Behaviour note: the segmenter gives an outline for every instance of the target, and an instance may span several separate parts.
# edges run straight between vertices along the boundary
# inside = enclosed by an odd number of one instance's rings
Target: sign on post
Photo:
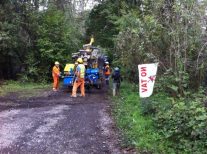
[[[157,70],[158,64],[159,63],[153,63],[151,64],[144,64],[138,65],[139,75],[139,93],[140,97],[144,98],[147,97],[151,96],[153,92],[154,85],[156,77]]]

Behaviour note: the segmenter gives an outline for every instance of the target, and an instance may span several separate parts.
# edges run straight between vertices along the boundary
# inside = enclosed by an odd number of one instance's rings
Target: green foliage
[[[99,44],[106,48],[115,46],[114,51],[109,54],[113,60],[113,65],[120,66],[124,77],[134,83],[138,83],[138,76],[137,65],[143,63],[159,62],[158,74],[154,92],[154,96],[148,99],[139,99],[136,92],[133,92],[131,85],[124,85],[121,94],[121,99],[116,100],[115,113],[118,126],[123,134],[128,140],[127,144],[135,146],[142,151],[146,150],[150,152],[157,153],[206,153],[206,123],[207,117],[206,109],[203,105],[204,100],[203,91],[199,93],[199,90],[206,72],[206,42],[204,41],[206,37],[206,32],[202,32],[202,27],[206,26],[203,21],[207,5],[205,1],[189,1],[185,0],[175,1],[166,1],[161,0],[153,1],[149,0],[143,1],[132,0],[127,1],[123,0],[117,1],[106,0],[93,9],[89,17],[88,32],[91,33],[93,29]],[[108,26],[110,22],[111,26],[106,32],[104,28]],[[107,37],[111,41],[100,40]]]
[[[142,102],[143,100],[140,99],[137,92],[132,91],[133,88],[131,84],[125,83],[123,83],[121,87],[121,92],[120,96],[114,99],[115,104],[114,105],[114,114],[117,124],[117,125],[121,132],[123,137],[124,137],[123,142],[124,140],[123,146],[131,146],[136,148],[139,152],[166,153],[175,153],[175,151],[171,148],[170,147],[171,143],[166,140],[163,140],[162,135],[160,135],[154,126],[154,123],[151,117],[150,117],[143,115],[143,111]],[[163,98],[160,99],[163,100]]]
[[[139,153],[140,152],[146,151],[154,153],[180,153],[184,154],[193,153],[204,154],[207,149],[206,141],[207,137],[206,133],[207,125],[207,111],[203,103],[205,101],[205,97],[202,90],[198,93],[193,93],[184,99],[183,98],[175,99],[173,97],[169,97],[168,94],[161,92],[163,93],[154,94],[153,97],[140,99],[137,92],[134,92],[131,84],[125,83],[121,87],[121,93],[119,97],[114,99],[115,104],[114,111],[118,127],[123,135],[124,146],[132,146],[138,149]]]
[[[15,6],[10,3],[9,1],[2,3],[0,3],[0,65],[1,63],[0,70],[0,76],[8,77],[12,77],[15,70],[10,67],[16,68],[19,64],[23,62],[24,55],[26,52],[25,50],[19,51],[22,46],[24,46],[24,49],[27,49],[30,45],[27,41],[26,35],[28,34],[24,31],[22,31],[21,27],[24,23],[23,22],[25,21],[20,22],[21,20],[21,16],[16,13],[15,10]]]
[[[40,75],[43,79],[46,79],[51,76],[51,65],[53,65],[54,61],[60,61],[63,65],[71,60],[71,53],[77,50],[80,45],[80,40],[79,40],[81,37],[76,27],[72,23],[64,14],[64,12],[55,8],[49,8],[49,9],[42,13],[39,18],[39,23],[40,21],[39,27],[37,32],[38,34],[37,44],[38,50],[37,54],[33,53],[29,54],[27,63],[30,64],[36,64],[34,65],[30,65],[28,68],[28,75],[34,79],[35,77],[38,79]]]
[[[163,75],[158,77],[157,80],[157,82],[155,86],[155,91],[161,91],[165,93],[167,93],[174,97],[181,97],[188,96],[192,90],[189,89],[190,82],[189,78],[189,74],[185,72],[180,71],[179,74],[181,76],[177,76],[176,73],[172,72],[172,70],[168,69]],[[196,90],[196,89],[193,89],[193,91],[197,91]]]
[[[78,23],[71,12],[71,7],[66,11],[57,6],[55,2],[50,2],[46,9],[41,11],[38,8],[40,4],[39,4],[37,0],[31,1],[15,1],[10,1],[0,2],[0,64],[1,62],[0,71],[0,78],[15,78],[19,73],[19,77],[23,80],[44,81],[51,77],[51,68],[56,60],[60,61],[63,65],[67,62],[71,60],[71,53],[77,50],[80,46],[82,36],[79,29]],[[46,3],[41,3],[41,5],[46,5]]]
[[[199,93],[192,93],[184,98],[175,99],[169,96],[163,92],[158,94],[156,94],[152,97],[143,100],[141,106],[142,114],[146,116],[150,116],[153,120],[153,124],[157,129],[157,130],[164,140],[171,143],[170,146],[178,153],[204,153],[207,149],[206,141],[207,137],[206,133],[207,125],[206,126],[207,120],[207,111],[205,107],[204,108],[205,96],[203,90],[200,90]]]
[[[172,100],[166,93],[162,92],[163,93],[155,94],[153,97],[141,99],[141,104],[140,108],[143,115],[147,116],[151,116],[153,117],[160,111],[166,110],[170,108],[171,108],[172,104],[171,105]]]
[[[128,13],[120,18],[117,22],[120,28],[120,32],[117,38],[116,49],[115,53],[120,62],[120,65],[125,67],[127,68],[129,73],[128,74],[129,78],[128,79],[135,82],[136,79],[138,74],[137,69],[137,65],[141,63],[151,62],[156,61],[158,61],[156,57],[159,57],[159,51],[158,53],[159,44],[162,41],[158,34],[159,34],[162,29],[162,27],[153,16],[146,16],[142,19],[137,18],[138,15],[136,11],[131,11],[133,12]]]
[[[116,1],[106,0],[92,10],[90,14],[87,26],[89,34],[94,30],[97,41],[100,45],[106,48],[115,46],[115,50],[108,54],[112,57],[114,65],[119,65],[128,71],[124,71],[124,76],[128,78],[131,81],[135,82],[138,75],[137,70],[137,65],[141,63],[160,62],[159,71],[161,76],[169,78],[169,82],[165,88],[172,92],[176,97],[185,96],[186,94],[186,89],[193,88],[197,91],[203,81],[206,63],[206,52],[205,54],[206,45],[204,40],[202,39],[206,37],[206,33],[202,33],[202,27],[204,26],[203,19],[205,15],[206,2],[190,1],[165,1],[161,0],[155,1],[148,0],[144,1],[123,1],[125,0]],[[168,70],[172,70],[169,76],[164,75]],[[110,29],[106,28],[110,25]]]
[[[86,33],[89,37],[92,33],[94,35],[95,39],[95,44],[100,45],[105,48],[109,48],[113,49],[114,45],[114,40],[113,42],[114,37],[118,32],[115,25],[116,17],[119,13],[120,6],[118,1],[117,1],[108,0],[93,8],[89,15],[88,19],[86,21]]]
[[[158,111],[157,116],[156,114],[155,122],[156,126],[160,129],[161,134],[163,134],[165,138],[169,140],[174,142],[174,147],[175,149],[184,151],[186,153],[203,153],[207,150],[207,146],[206,142],[207,138],[206,132],[207,126],[207,114],[206,109],[200,101],[195,101],[197,100],[191,101],[179,100],[175,102],[173,102],[172,107],[167,109]]]
[[[21,96],[23,96],[27,98],[30,97],[38,95],[38,94],[43,92],[43,91],[49,87],[51,86],[45,83],[40,83],[38,84],[34,83],[30,82],[32,83],[26,82],[28,83],[16,81],[10,80],[7,81],[2,83],[4,84],[0,85],[0,96],[4,96],[10,93],[16,93],[21,92]]]

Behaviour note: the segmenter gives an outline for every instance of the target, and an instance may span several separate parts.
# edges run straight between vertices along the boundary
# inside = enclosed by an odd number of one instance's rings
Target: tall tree
[[[61,1],[53,0],[55,1],[37,0],[27,0],[23,1],[19,0],[15,0],[11,1],[1,1],[0,4],[0,61],[1,64],[0,68],[0,78],[15,78],[19,74],[26,79],[30,78],[36,80],[51,76],[49,68],[53,61],[58,60],[62,62],[66,62],[69,57],[70,53],[78,48],[80,41],[81,36],[78,28],[78,24],[72,14],[70,0]]]

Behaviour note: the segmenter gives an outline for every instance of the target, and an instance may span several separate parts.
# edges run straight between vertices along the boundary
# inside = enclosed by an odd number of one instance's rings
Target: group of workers
[[[75,74],[75,79],[73,84],[72,93],[71,97],[77,97],[77,90],[80,86],[81,95],[79,96],[84,97],[85,97],[85,82],[84,78],[86,69],[84,64],[82,58],[78,58],[76,62],[75,61],[75,66],[74,70]],[[119,89],[122,78],[120,74],[120,71],[118,67],[115,68],[112,75],[111,74],[111,69],[109,65],[109,62],[106,61],[103,70],[105,77],[106,84],[107,86],[109,85],[109,81],[110,77],[111,76],[113,80],[113,89],[117,88],[118,89]],[[56,61],[54,67],[52,68],[53,84],[53,91],[57,91],[59,87],[59,78],[61,74],[60,71],[59,62]],[[113,92],[114,94],[114,91]]]
[[[77,97],[77,90],[79,86],[80,88],[82,98],[83,97],[85,97],[85,90],[84,83],[85,69],[85,65],[83,65],[83,61],[82,58],[78,58],[75,64],[76,67],[74,71],[75,71],[75,77],[76,77],[73,84],[72,94],[71,97]],[[56,61],[54,66],[52,70],[53,82],[53,91],[57,91],[59,87],[59,78],[61,74],[60,71],[59,62]]]

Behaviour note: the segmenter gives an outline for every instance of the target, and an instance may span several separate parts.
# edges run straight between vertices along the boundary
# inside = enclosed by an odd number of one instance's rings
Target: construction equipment
[[[94,38],[91,38],[91,40],[89,44],[87,44],[83,45],[83,49],[79,50],[78,52],[72,53],[72,58],[75,62],[78,58],[82,58],[83,59],[83,63],[86,67],[85,80],[85,85],[87,89],[90,89],[91,87],[95,87],[99,89],[102,87],[103,76],[103,72],[102,70],[104,61],[103,58],[104,57],[102,54],[100,49],[96,47],[92,46],[93,41],[94,43]],[[66,87],[72,87],[73,83],[74,76],[74,65],[70,64],[66,64],[64,71],[65,76],[63,81],[63,85]]]
[[[63,86],[66,88],[72,88],[75,78],[74,67],[76,66],[73,64],[66,64],[65,69],[64,67],[64,71]]]
[[[97,87],[95,88],[100,89],[102,86],[101,73],[100,73],[98,68],[90,68],[86,70],[85,81],[86,88],[87,87]]]

